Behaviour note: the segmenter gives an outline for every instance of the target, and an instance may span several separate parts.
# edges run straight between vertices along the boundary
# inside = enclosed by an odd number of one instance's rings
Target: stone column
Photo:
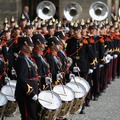
[[[107,0],[107,4],[109,9],[108,19],[110,23],[111,20],[111,12],[112,0]]]
[[[115,14],[118,18],[119,8],[119,0],[115,0]]]

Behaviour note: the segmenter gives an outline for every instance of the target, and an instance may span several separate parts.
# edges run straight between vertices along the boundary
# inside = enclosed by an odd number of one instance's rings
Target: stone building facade
[[[0,0],[0,29],[2,26],[2,24],[5,17],[7,17],[9,20],[13,15],[17,20],[19,19],[22,12],[23,7],[24,5],[28,5],[30,8],[30,16],[32,19],[36,17],[36,8],[38,4],[42,1],[44,0]],[[79,3],[79,4],[82,8],[82,13],[80,15],[80,19],[86,19],[90,17],[89,14],[89,8],[92,3],[96,1],[99,1],[97,0],[48,0],[54,3],[57,9],[57,11],[59,14],[60,21],[63,17],[64,17],[63,12],[66,5],[71,2],[75,2]],[[101,1],[107,4],[108,1],[112,1],[110,0],[98,0]]]

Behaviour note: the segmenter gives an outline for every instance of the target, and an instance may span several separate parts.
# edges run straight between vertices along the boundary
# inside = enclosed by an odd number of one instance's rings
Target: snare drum
[[[86,93],[86,89],[85,88],[82,84],[78,83],[77,82],[77,86],[76,83],[71,81],[72,82],[67,83],[66,85],[72,89],[75,93],[75,98],[73,102],[73,106],[71,108],[70,113],[73,114],[79,113],[81,111],[82,105],[83,105]]]
[[[0,91],[0,116],[1,118],[4,114],[5,107],[8,101],[6,96],[2,93]]]
[[[16,101],[14,97],[15,90],[15,86],[10,85],[6,85],[2,87],[1,92],[7,97],[8,101],[8,104],[7,102],[6,108],[4,112],[4,116],[8,117],[12,115],[16,110],[17,109],[17,105]]]
[[[85,87],[86,91],[86,96],[87,94],[88,93],[90,89],[90,85],[89,84],[84,78],[77,76],[76,77],[71,79],[71,81],[75,81],[81,84]]]
[[[59,95],[62,101],[62,103],[58,116],[58,118],[66,118],[69,114],[70,110],[72,106],[75,95],[75,94],[71,88],[67,86],[63,85],[64,86],[60,85],[58,85],[54,87],[53,90],[53,91]]]
[[[16,85],[17,81],[15,80],[11,80],[7,82],[7,85],[11,85],[16,87]]]
[[[58,114],[58,112],[60,108],[61,104],[61,100],[59,96],[59,95],[56,94],[56,93],[46,90],[45,91],[41,91],[38,95],[38,100],[41,105],[42,105],[42,109],[40,111],[40,119],[38,120],[55,120]]]

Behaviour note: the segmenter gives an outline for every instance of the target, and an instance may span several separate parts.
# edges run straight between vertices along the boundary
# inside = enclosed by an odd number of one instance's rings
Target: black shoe
[[[90,107],[90,101],[86,101],[86,102],[85,106]]]
[[[94,97],[94,101],[98,101],[98,97]]]
[[[79,114],[85,114],[85,109],[82,109]]]

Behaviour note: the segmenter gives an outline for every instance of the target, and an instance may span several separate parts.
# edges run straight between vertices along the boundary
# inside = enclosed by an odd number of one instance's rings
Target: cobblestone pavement
[[[106,89],[106,92],[101,95],[103,96],[100,96],[98,101],[91,101],[90,106],[91,107],[86,107],[86,114],[82,115],[80,114],[74,115],[70,115],[68,119],[71,120],[120,120],[120,79],[114,79],[116,80],[111,82],[113,83],[108,85],[110,86]],[[4,118],[7,120],[20,120],[20,115],[18,110],[17,113],[13,116],[15,117]]]

